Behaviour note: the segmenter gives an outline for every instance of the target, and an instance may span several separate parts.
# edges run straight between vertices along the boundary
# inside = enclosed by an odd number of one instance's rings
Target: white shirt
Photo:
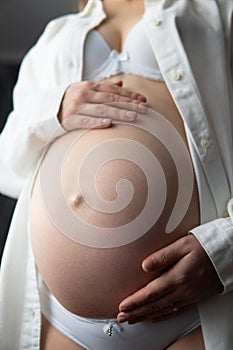
[[[145,0],[146,11],[144,18],[146,32],[168,88],[183,118],[198,185],[201,211],[201,225],[192,230],[210,257],[224,286],[224,293],[213,297],[200,304],[199,308],[206,350],[233,350],[233,200],[231,200],[233,191],[233,141],[233,113],[232,64],[233,54],[231,18],[233,13],[233,0]],[[0,188],[2,192],[16,197],[20,194],[12,222],[3,258],[0,279],[0,350],[39,349],[40,329],[40,307],[34,262],[27,231],[29,197],[32,175],[43,151],[54,138],[66,132],[59,123],[56,117],[64,91],[70,83],[82,80],[83,68],[83,46],[87,32],[99,24],[106,17],[100,0],[89,0],[85,10],[80,13],[65,16],[50,22],[38,42],[27,55],[22,64],[17,85],[14,91],[14,108],[0,137]]]

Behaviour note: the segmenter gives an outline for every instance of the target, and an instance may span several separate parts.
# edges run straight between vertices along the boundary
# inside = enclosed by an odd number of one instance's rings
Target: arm
[[[232,270],[233,262],[233,203],[231,198],[228,203],[228,213],[229,217],[225,218],[220,218],[195,228],[191,231],[198,240],[208,255],[213,264],[224,287],[224,293],[233,290],[233,268]],[[216,0],[219,10],[225,35],[225,41],[227,56],[228,61],[229,59],[229,95],[231,114],[232,136],[231,143],[233,139],[233,1],[220,1]],[[232,179],[228,182],[232,183]],[[233,149],[233,144],[230,145]]]
[[[1,172],[0,191],[13,196],[17,196],[24,181],[33,164],[38,160],[42,151],[49,141],[65,132],[58,121],[56,116],[62,96],[66,87],[55,83],[51,78],[46,86],[47,76],[51,64],[46,56],[46,47],[59,30],[58,25],[58,21],[48,26],[36,45],[30,51],[26,56],[23,61],[20,69],[18,81],[14,90],[13,101],[14,109],[9,116],[4,129],[0,136],[0,167]],[[55,130],[55,135],[52,134]]]

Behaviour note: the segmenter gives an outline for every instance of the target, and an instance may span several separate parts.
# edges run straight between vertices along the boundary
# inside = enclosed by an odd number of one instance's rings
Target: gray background
[[[29,48],[36,40],[49,20],[60,15],[70,12],[73,12],[77,10],[77,0],[0,0],[0,62],[17,62],[22,59],[23,56]]]

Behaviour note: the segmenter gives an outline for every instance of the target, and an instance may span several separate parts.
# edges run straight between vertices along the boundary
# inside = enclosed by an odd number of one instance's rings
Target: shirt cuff
[[[195,229],[190,230],[190,233],[194,234],[208,255],[213,264],[220,279],[224,287],[223,295],[233,289],[233,227],[232,222],[230,218],[220,218],[194,228]]]

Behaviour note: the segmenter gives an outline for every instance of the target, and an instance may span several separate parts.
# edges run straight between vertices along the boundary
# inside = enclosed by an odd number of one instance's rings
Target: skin
[[[117,317],[119,322],[128,322],[132,324],[144,320],[149,320],[156,322],[175,316],[177,312],[181,312],[210,296],[222,291],[222,285],[212,264],[206,253],[196,238],[191,235],[183,235],[174,242],[144,258],[141,262],[141,268],[149,276],[150,282],[134,293],[123,299],[120,303]],[[134,92],[127,87],[127,79],[119,77],[96,83],[90,82],[84,82],[71,84],[64,95],[58,116],[61,123],[69,130],[87,128],[110,128],[113,120],[120,120],[135,121],[138,112],[142,113],[147,105],[147,98],[143,95],[142,91]],[[110,0],[104,0],[105,11],[108,15],[108,19],[102,23],[98,29],[112,47],[120,51],[129,30],[141,17],[144,10],[142,0],[131,1],[121,0],[117,2]],[[62,349],[61,344],[70,350],[78,350],[82,348],[73,343],[57,331],[43,318],[42,323],[42,350],[49,350],[53,348]],[[169,346],[168,350],[195,349],[204,349],[200,328]],[[113,102],[132,102],[131,108],[119,109],[113,106]],[[95,116],[89,114],[88,107],[96,107]],[[171,303],[177,307],[176,311],[172,310]],[[101,103],[108,103],[104,108]],[[128,13],[133,14],[129,19]],[[77,116],[74,123],[74,115]],[[120,10],[124,7],[124,11]],[[154,278],[151,276],[159,276]]]
[[[145,259],[142,263],[143,270],[148,273],[159,273],[161,275],[146,286],[121,302],[119,308],[118,321],[123,322],[128,321],[132,324],[144,320],[149,319],[155,322],[174,316],[171,312],[170,305],[174,303],[179,309],[178,311],[186,310],[194,304],[199,302],[216,292],[221,291],[221,286],[207,255],[197,240],[192,234],[181,238],[164,248],[154,253]]]
[[[108,82],[96,83],[88,81],[71,84],[65,92],[58,116],[59,120],[67,130],[78,129],[106,128],[111,126],[112,120],[122,121],[120,120],[133,121],[137,118],[137,112],[143,112],[147,108],[146,99],[142,94],[136,93],[122,87],[122,81],[118,81],[114,83]],[[124,104],[127,109],[120,109],[110,105],[114,103],[119,103]],[[72,125],[70,122],[72,119]]]

